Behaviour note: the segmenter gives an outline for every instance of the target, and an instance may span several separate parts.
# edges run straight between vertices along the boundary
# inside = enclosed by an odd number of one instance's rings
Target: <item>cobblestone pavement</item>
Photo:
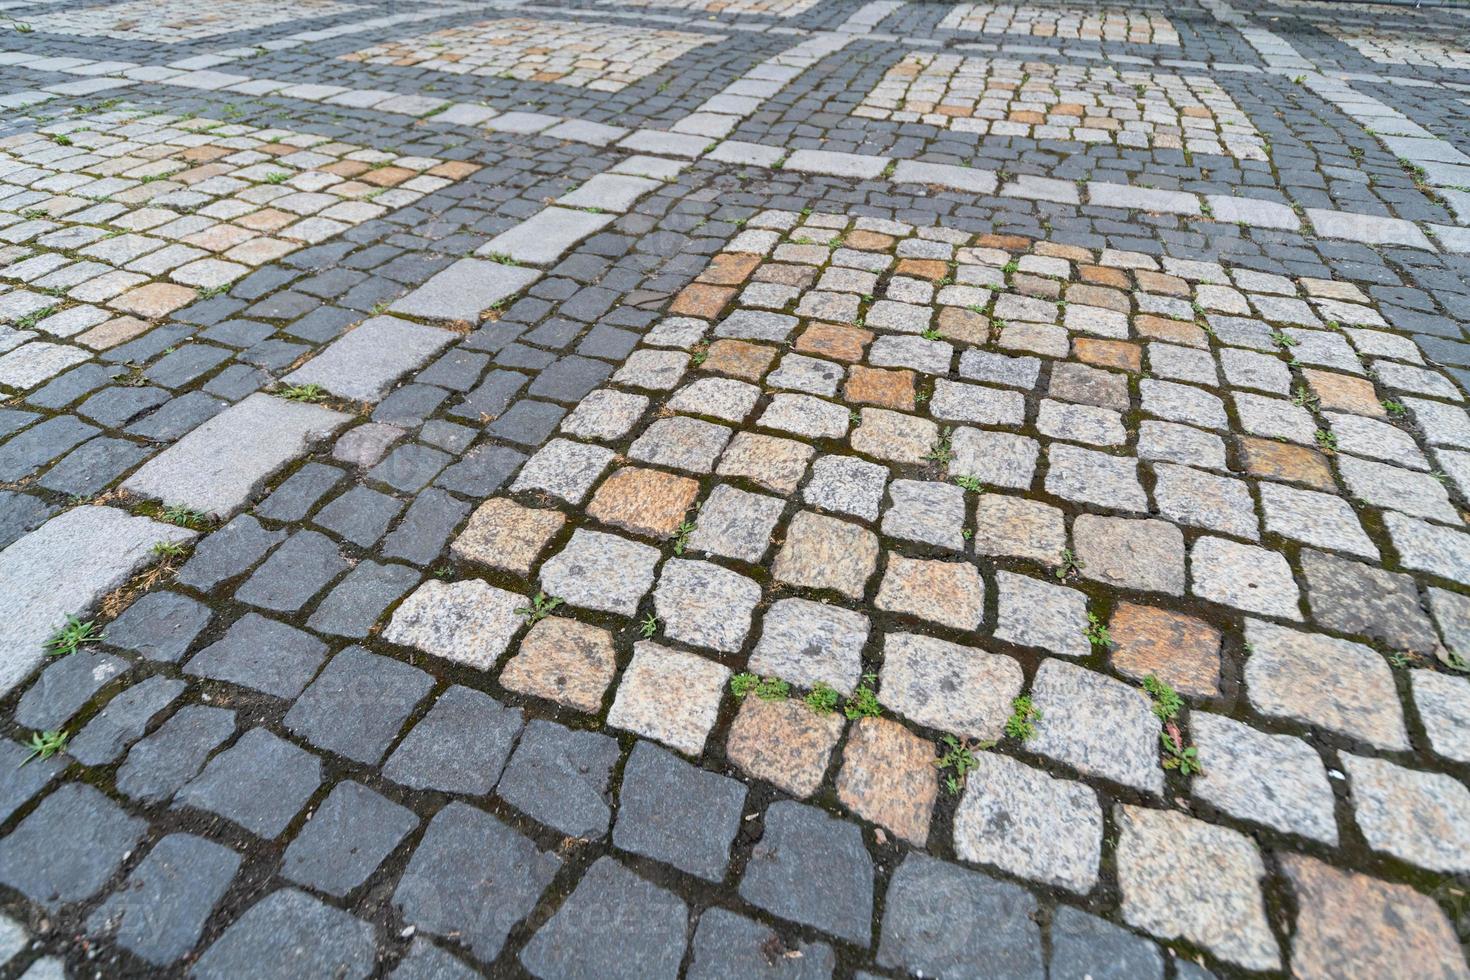
[[[949,977],[1468,976],[1461,938],[1470,932],[1470,200],[1470,9],[1279,0],[1009,4],[839,0],[597,0],[593,2],[0,0],[0,977]]]

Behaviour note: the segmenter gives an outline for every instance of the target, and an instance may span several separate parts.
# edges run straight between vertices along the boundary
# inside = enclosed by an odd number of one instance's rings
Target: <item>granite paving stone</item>
[[[605,855],[595,862],[574,891],[545,926],[520,953],[521,964],[535,976],[595,976],[625,978],[676,978],[684,951],[688,912],[686,904],[672,893],[640,877],[613,858]]]
[[[491,961],[499,954],[512,927],[527,915],[562,863],[560,857],[539,849],[532,841],[485,811],[456,801],[439,810],[427,828],[393,894],[393,904],[406,921],[427,933],[449,938],[468,947],[478,960]]]
[[[1016,875],[1086,894],[1098,880],[1104,814],[1092,789],[1082,783],[1057,778],[997,753],[979,752],[954,820],[954,850],[964,861],[993,865]]]
[[[710,881],[721,882],[728,867],[730,846],[739,829],[746,790],[739,782],[698,768],[657,747],[642,740],[635,745],[624,768],[613,840],[616,847],[659,860]]]
[[[1035,921],[1037,900],[1025,889],[920,853],[907,855],[894,873],[888,890],[877,956],[879,965],[921,975],[938,975],[968,970],[972,964],[983,963],[998,976],[1039,978],[1044,975],[1040,930]]]
[[[784,800],[772,804],[766,811],[762,836],[753,850],[738,888],[743,899],[776,915],[860,945],[869,944],[873,901],[873,866],[857,826],[840,821],[811,806]]]
[[[291,977],[936,976],[1173,978],[1470,974],[1460,947],[1470,751],[1470,191],[1463,16],[1451,6],[1209,1],[1199,8],[784,0],[604,0],[580,6],[365,5],[345,0],[122,0],[109,6],[0,0],[13,24],[0,60],[0,544],[0,871],[0,973],[42,980],[79,972]]]
[[[175,962],[194,948],[215,904],[219,901],[240,865],[240,856],[228,848],[192,834],[178,833],[162,838],[132,872],[123,886],[88,917],[89,931],[110,935],[122,946],[155,967],[163,967]]]
[[[179,791],[175,804],[213,813],[267,839],[276,838],[297,815],[321,783],[321,762],[316,756],[272,734],[264,728],[254,728],[244,734],[232,746],[210,760],[202,772]]]

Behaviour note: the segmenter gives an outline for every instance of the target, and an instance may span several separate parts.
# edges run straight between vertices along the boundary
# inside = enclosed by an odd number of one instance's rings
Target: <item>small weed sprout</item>
[[[292,174],[287,171],[274,171],[265,176],[265,182],[269,184],[278,185],[283,183],[291,178]]]
[[[742,700],[750,694],[754,694],[762,700],[770,701],[783,700],[789,697],[790,689],[789,683],[774,677],[763,678],[748,672],[743,672],[733,676],[730,681],[731,692],[738,699]]]
[[[880,717],[882,712],[873,688],[877,681],[876,675],[869,673],[863,675],[861,682],[844,704],[844,713],[850,721],[865,717]]]
[[[1143,687],[1153,700],[1153,712],[1163,723],[1172,721],[1177,717],[1183,706],[1183,701],[1174,689],[1169,684],[1151,674],[1143,680]]]
[[[1012,700],[1012,713],[1005,723],[1004,731],[1007,736],[1024,742],[1035,736],[1035,722],[1042,718],[1042,712],[1035,707],[1029,695],[1022,695]]]
[[[827,715],[832,713],[838,705],[839,695],[837,691],[828,685],[819,681],[814,684],[803,700],[807,707],[818,715]]]
[[[1177,770],[1184,776],[1204,773],[1198,758],[1198,751],[1196,747],[1186,745],[1176,722],[1168,721],[1160,733],[1160,739],[1164,757],[1162,761],[1163,768],[1167,770]]]
[[[682,521],[676,530],[672,538],[675,556],[682,556],[687,546],[689,538],[696,529],[696,525],[689,521]]]
[[[1105,648],[1113,647],[1113,641],[1106,625],[1102,623],[1096,614],[1088,612],[1088,625],[1083,634],[1093,646]]]
[[[288,400],[307,403],[315,403],[325,399],[326,394],[320,385],[314,383],[285,386],[280,392],[280,396]]]
[[[104,639],[104,634],[95,621],[82,621],[74,616],[68,616],[65,624],[53,633],[47,644],[49,653],[54,656],[70,655],[82,646],[97,643]]]
[[[1077,558],[1072,549],[1062,548],[1060,560],[1053,574],[1060,581],[1065,581],[1076,576],[1084,566],[1083,562]]]
[[[949,464],[955,457],[951,444],[951,435],[949,429],[942,429],[937,440],[924,458],[943,465]]]
[[[161,515],[164,520],[177,526],[189,528],[200,528],[208,523],[208,518],[205,514],[182,505],[171,505],[163,510]]]
[[[659,628],[659,622],[657,618],[653,613],[649,613],[639,624],[639,633],[646,639],[652,638],[657,632]]]
[[[949,794],[956,795],[964,788],[969,773],[979,764],[973,749],[987,749],[993,746],[993,742],[980,743],[962,742],[953,735],[945,735],[942,740],[945,751],[935,762],[936,767],[945,774],[944,787]]]
[[[33,733],[27,745],[30,751],[19,765],[23,766],[35,759],[46,760],[64,750],[69,738],[68,732],[64,731],[49,730]]]
[[[161,540],[153,544],[151,550],[154,555],[166,560],[182,556],[188,550],[184,544],[176,542]]]
[[[985,493],[986,489],[984,485],[977,476],[969,475],[961,475],[953,478],[954,483],[966,491],[981,494]]]
[[[559,597],[545,595],[539,591],[531,600],[529,605],[517,608],[515,613],[524,617],[533,625],[543,619],[563,602]]]

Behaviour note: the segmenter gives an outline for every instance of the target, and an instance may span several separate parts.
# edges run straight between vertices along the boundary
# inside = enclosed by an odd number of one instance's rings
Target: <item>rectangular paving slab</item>
[[[267,479],[292,460],[305,453],[312,443],[329,435],[346,423],[352,416],[315,405],[292,402],[257,392],[203,424],[139,469],[122,486],[135,493],[210,514],[227,516],[244,506]]]
[[[287,385],[317,384],[333,395],[364,401],[378,401],[400,377],[423,364],[454,340],[455,335],[446,330],[419,324],[389,316],[377,316],[364,322],[341,337],[299,368],[281,379]]]
[[[109,507],[82,506],[62,513],[0,552],[0,694],[14,689],[45,657],[44,645],[69,616],[85,614],[106,594],[124,584],[132,574],[153,559],[152,546],[158,542],[183,542],[195,537],[196,532]]]

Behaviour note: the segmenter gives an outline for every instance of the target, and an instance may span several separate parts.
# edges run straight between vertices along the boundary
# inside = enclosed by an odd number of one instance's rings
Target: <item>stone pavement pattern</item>
[[[1465,9],[1284,0],[1174,4],[663,0],[546,3],[2,0],[0,21],[0,976],[283,977],[1465,976],[1470,910],[1470,605],[1470,72]]]

